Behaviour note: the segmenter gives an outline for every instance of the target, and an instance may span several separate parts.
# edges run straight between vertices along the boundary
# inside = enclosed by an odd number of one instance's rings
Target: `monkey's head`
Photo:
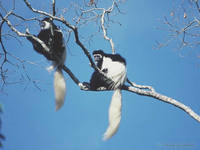
[[[93,56],[96,64],[98,65],[98,63],[102,62],[103,58],[103,56],[106,54],[101,50],[94,50],[93,52]]]
[[[52,27],[52,23],[53,23],[51,18],[48,17],[44,18],[44,19],[40,21],[40,25],[42,30],[46,30],[50,29],[51,25]]]

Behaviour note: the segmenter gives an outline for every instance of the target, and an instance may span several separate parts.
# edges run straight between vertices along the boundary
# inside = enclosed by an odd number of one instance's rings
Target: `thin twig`
[[[53,14],[54,17],[56,14],[56,7],[55,9],[56,1],[54,0],[52,0],[52,4]]]
[[[16,17],[24,21],[30,21],[34,20],[41,21],[39,19],[35,17],[27,19],[13,12],[11,14]]]
[[[32,8],[31,4],[26,0],[24,0],[25,3],[28,8],[35,13],[41,14],[42,15],[47,16],[53,19],[54,20],[60,21],[61,22],[71,29],[74,30],[75,30],[75,26],[72,25],[63,18],[61,18],[51,15],[51,14],[44,11],[39,10]]]
[[[128,79],[127,78],[127,82],[132,86],[140,89],[145,89],[149,90],[153,92],[155,92],[155,89],[153,87],[144,85],[139,85],[133,82]]]
[[[111,13],[115,5],[115,1],[113,1],[113,3],[111,7],[106,10],[104,9],[103,8],[103,12],[101,16],[101,27],[103,32],[104,38],[105,39],[109,41],[111,46],[112,52],[114,54],[115,54],[115,50],[114,45],[112,38],[109,38],[107,35],[107,31],[104,24],[105,20],[105,14],[107,14]]]
[[[200,13],[200,8],[198,2],[198,0],[195,0],[195,4],[199,13]]]
[[[6,62],[8,61],[7,58],[7,52],[4,46],[2,39],[2,32],[3,24],[4,24],[6,19],[7,19],[10,14],[11,16],[12,11],[11,11],[7,13],[5,17],[4,18],[0,12],[0,16],[2,19],[2,21],[0,25],[0,42],[4,55],[4,59],[0,67],[1,75],[3,83],[4,86],[5,83],[5,78],[4,71],[3,67]]]

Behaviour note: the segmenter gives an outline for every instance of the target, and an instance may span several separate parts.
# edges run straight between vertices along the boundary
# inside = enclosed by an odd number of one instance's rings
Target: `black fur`
[[[93,56],[95,54],[99,54],[103,56],[108,57],[112,59],[112,61],[117,61],[125,64],[126,66],[126,61],[121,55],[117,54],[109,54],[105,53],[101,50],[97,50],[93,51]],[[100,67],[102,64],[102,62],[103,61],[99,62],[101,64]]]
[[[52,31],[51,32],[51,28],[49,29],[44,29],[46,30],[41,29],[41,30],[37,36],[39,39],[43,41],[50,50],[49,52],[44,49],[37,41],[30,37],[27,37],[27,38],[33,45],[35,51],[43,55],[49,60],[56,61],[58,62],[60,57],[61,59],[63,54],[65,47],[63,43],[63,37],[62,33],[59,29],[53,22],[50,18],[44,18],[41,22],[42,25],[43,21],[47,21],[47,22],[51,23],[52,29]],[[53,34],[52,32],[53,31]]]
[[[88,85],[91,90],[98,90],[100,88],[104,88],[109,89],[110,86],[114,84],[114,82],[103,75],[97,71],[94,71],[94,72],[91,77],[90,82],[91,83],[87,83],[87,85],[87,87]],[[112,59],[112,61],[117,61],[123,63],[125,66],[126,64],[126,63],[125,59],[118,54],[107,54],[105,53],[101,50],[95,50],[94,52],[93,50],[93,55],[98,54],[102,56],[102,59],[98,60],[97,65],[97,66],[100,70],[106,74],[109,70],[108,69],[110,68],[104,68],[102,71],[102,67],[103,57],[108,57]],[[86,83],[84,83],[85,84],[86,86]]]
[[[106,89],[110,87],[110,86],[113,82],[113,81],[104,76],[97,71],[95,71],[92,75],[90,80],[90,84],[88,85],[90,85],[90,89],[93,90],[98,90],[100,88],[106,88]]]

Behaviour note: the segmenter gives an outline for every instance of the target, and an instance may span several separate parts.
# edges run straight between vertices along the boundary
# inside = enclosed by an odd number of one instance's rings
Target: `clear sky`
[[[123,150],[162,150],[177,149],[198,150],[200,147],[200,124],[183,111],[169,104],[164,103],[152,98],[141,96],[125,91],[122,92],[123,96],[122,119],[118,132],[109,141],[103,141],[102,136],[106,129],[108,124],[108,109],[112,92],[88,92],[82,91],[74,83],[66,73],[67,91],[65,105],[57,112],[55,112],[53,87],[53,74],[49,74],[45,69],[49,64],[44,58],[34,52],[30,43],[29,43],[21,37],[22,45],[13,40],[5,41],[6,47],[16,55],[23,59],[36,62],[40,65],[32,65],[26,62],[26,70],[31,79],[37,81],[39,87],[41,91],[36,88],[33,83],[26,80],[23,84],[11,84],[4,89],[5,93],[0,95],[0,99],[4,108],[2,133],[6,136],[6,141],[2,142],[5,150]],[[173,44],[158,50],[153,49],[156,40],[164,41],[167,36],[167,32],[155,29],[164,25],[158,21],[166,15],[169,16],[170,12],[176,5],[170,1],[158,0],[151,1],[147,0],[128,0],[120,7],[124,14],[114,18],[123,25],[113,24],[110,27],[109,36],[112,36],[117,52],[126,58],[129,79],[139,84],[150,85],[154,87],[157,91],[163,94],[176,99],[192,108],[196,113],[200,114],[200,82],[199,78],[200,74],[200,60],[191,51],[197,51],[197,49],[187,49],[183,51],[175,49],[177,45]],[[69,43],[66,64],[81,81],[88,81],[93,69],[89,67],[89,62],[79,47],[74,44]],[[108,42],[103,40],[93,40],[87,47],[91,53],[93,49],[104,49],[108,52],[110,49]],[[37,8],[44,8],[49,10],[48,6],[45,1],[34,0],[33,6]],[[24,8],[24,4],[20,2],[15,2],[20,11],[27,16],[31,16],[30,10]],[[62,7],[69,6],[68,2],[63,0],[57,4]],[[21,74],[25,74],[20,70],[10,74],[11,78],[15,79],[14,73]],[[82,34],[87,34],[87,30],[82,30]],[[37,31],[32,28],[31,32]],[[71,14],[67,14],[69,18]]]

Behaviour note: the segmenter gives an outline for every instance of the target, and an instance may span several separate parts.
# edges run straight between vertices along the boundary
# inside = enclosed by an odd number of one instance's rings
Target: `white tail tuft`
[[[57,68],[54,75],[54,83],[55,99],[56,107],[56,111],[60,109],[64,103],[65,96],[66,92],[66,85],[63,74],[62,75],[62,71]]]
[[[105,133],[104,132],[103,140],[107,140],[113,136],[116,132],[118,129],[120,123],[121,117],[121,109],[122,103],[121,99],[122,101],[121,91],[120,89],[116,89],[113,94],[109,109],[109,125]]]

